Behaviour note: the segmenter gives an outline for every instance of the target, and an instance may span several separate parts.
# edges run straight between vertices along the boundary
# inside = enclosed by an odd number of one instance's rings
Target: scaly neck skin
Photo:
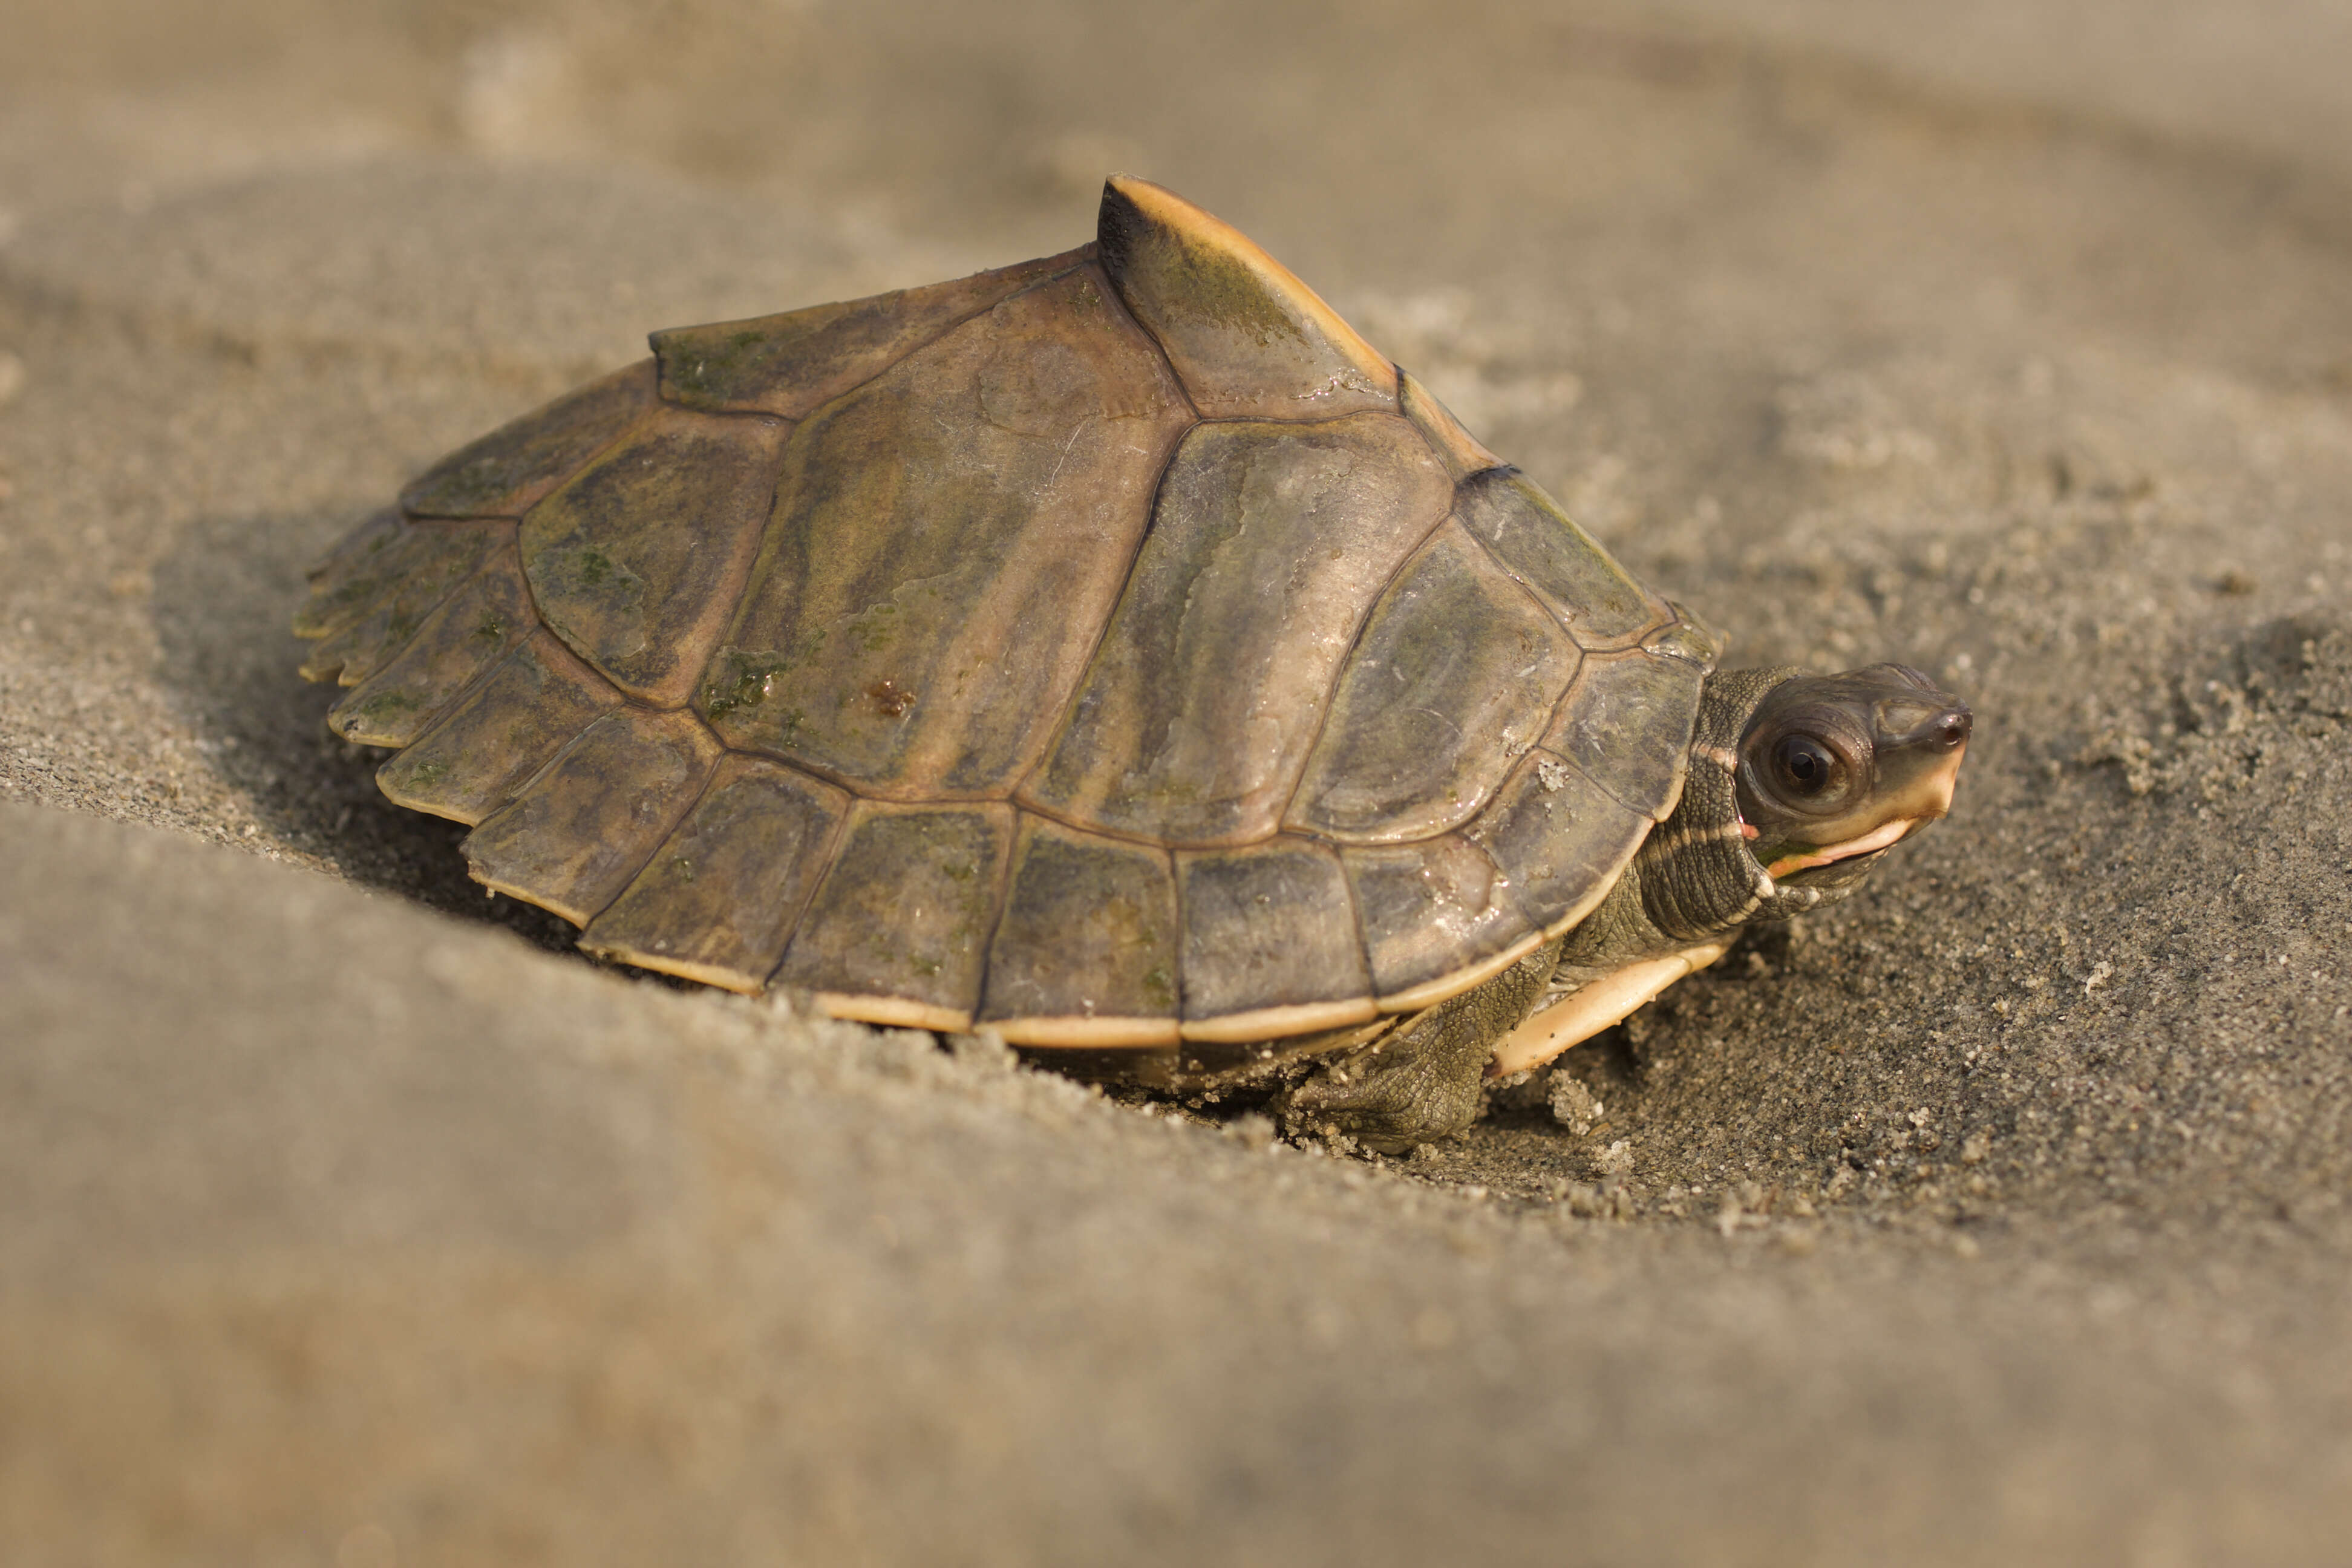
[[[1704,686],[1683,793],[1673,813],[1652,832],[1609,897],[1565,939],[1560,962],[1563,970],[1602,972],[1722,939],[1751,919],[1784,919],[1842,897],[1859,879],[1860,864],[1836,886],[1782,889],[1751,854],[1741,826],[1737,793],[1738,749],[1749,720],[1769,692],[1801,671],[1783,668],[1717,672]]]

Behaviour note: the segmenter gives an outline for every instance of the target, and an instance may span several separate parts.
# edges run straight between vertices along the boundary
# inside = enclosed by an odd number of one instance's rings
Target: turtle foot
[[[1464,1131],[1484,1110],[1483,1082],[1497,1040],[1522,1020],[1540,995],[1559,957],[1558,943],[1538,949],[1479,985],[1417,1014],[1377,1039],[1337,1058],[1287,1092],[1277,1106],[1291,1131],[1342,1136],[1376,1152],[1397,1154]]]
[[[1464,1131],[1482,1110],[1483,1050],[1448,1052],[1429,1049],[1402,1031],[1328,1064],[1284,1094],[1278,1107],[1285,1125],[1291,1132],[1349,1138],[1362,1147],[1384,1153],[1401,1153]]]

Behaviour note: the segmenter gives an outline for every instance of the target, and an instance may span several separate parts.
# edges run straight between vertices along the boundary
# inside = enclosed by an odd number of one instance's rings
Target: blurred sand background
[[[2321,0],[1411,4],[482,0],[0,0],[0,1551],[18,1564],[1593,1563],[2297,1563],[2342,1560],[2352,1512],[2352,12]],[[1574,1119],[1509,1106],[1432,1158],[1358,1163],[1113,1102],[1002,1059],[591,967],[552,921],[471,888],[449,828],[384,806],[284,632],[306,562],[427,458],[683,324],[917,283],[1078,244],[1110,168],[1169,183],[1263,241],[1657,584],[1731,630],[1741,659],[1917,663],[1970,698],[1980,718],[1959,808],[1856,899],[1804,927],[1762,936],[1564,1066]]]

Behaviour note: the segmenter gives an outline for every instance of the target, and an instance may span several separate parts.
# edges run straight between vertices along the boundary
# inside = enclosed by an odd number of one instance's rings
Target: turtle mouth
[[[1858,836],[1819,847],[1802,848],[1774,859],[1764,868],[1775,879],[1883,850],[1896,843],[1915,830],[1948,813],[1955,793],[1959,767],[1968,745],[1965,739],[1937,756],[1902,789],[1888,795],[1882,805],[1887,814],[1875,826]],[[1742,821],[1742,835],[1752,839],[1758,831]]]
[[[1929,816],[1891,818],[1872,832],[1839,844],[1776,859],[1766,868],[1768,874],[1778,879],[1799,871],[1819,868],[1888,847],[1933,817]]]

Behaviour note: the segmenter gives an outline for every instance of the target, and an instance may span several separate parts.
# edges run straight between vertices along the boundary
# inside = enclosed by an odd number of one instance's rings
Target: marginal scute
[[[1654,826],[1650,818],[1618,801],[1583,771],[1554,753],[1538,749],[1528,754],[1497,792],[1494,802],[1465,833],[1509,879],[1521,910],[1549,935],[1556,935],[1580,922],[1604,896]]]
[[[370,552],[367,567],[342,578],[332,594],[313,597],[314,611],[297,626],[325,628],[320,639],[300,670],[305,679],[356,686],[405,646],[436,606],[480,567],[488,553],[511,538],[510,528],[407,523],[381,548]]]
[[[1088,265],[1008,300],[804,421],[789,440],[772,524],[740,614],[709,668],[696,702],[731,744],[808,766],[871,794],[901,800],[1004,794],[1036,763],[1068,701],[1148,523],[1154,485],[1191,412],[1158,353],[1108,298],[1099,270]]]
[[[788,426],[769,416],[721,417],[662,408],[640,422],[628,437],[530,510],[520,527],[521,558],[539,607],[551,630],[626,693],[656,708],[683,705],[730,616],[760,545]]]
[[[1339,664],[1383,582],[1443,519],[1450,489],[1441,466],[1408,424],[1393,415],[1361,415],[1315,425],[1245,422],[1204,424],[1187,435],[1162,482],[1154,521],[1059,742],[1020,797],[1067,820],[1191,848],[1252,842],[1274,833],[1302,773]]]
[[[1580,658],[1577,646],[1551,616],[1450,520],[1403,570],[1379,602],[1341,672],[1329,710],[1288,819],[1291,825],[1351,843],[1396,842],[1429,837],[1468,820],[1484,805],[1516,759],[1539,740]]]
[[[1542,745],[1571,761],[1630,808],[1662,822],[1679,797],[1702,688],[1707,674],[1706,667],[1685,658],[1636,649],[1586,659]]]
[[[488,816],[590,723],[624,702],[620,693],[578,660],[552,636],[541,629],[405,748],[380,766],[375,778],[382,792],[396,805],[474,825]]]
[[[630,963],[748,994],[759,992],[781,960],[793,928],[827,864],[836,828],[850,808],[846,793],[771,761],[731,753],[723,758],[700,799],[617,900],[586,927],[579,942],[583,949]]]
[[[1346,848],[1341,852],[1353,894],[1374,987],[1385,1010],[1428,1005],[1468,985],[1464,973],[1524,952],[1540,934],[1521,910],[1509,879],[1486,852],[1457,833],[1410,845]]]
[[[1400,408],[1436,451],[1453,479],[1458,482],[1476,473],[1506,466],[1504,461],[1472,436],[1416,377],[1406,372],[1400,372]]]
[[[1042,1045],[1137,1045],[1171,1041],[1178,1037],[1179,951],[1175,891],[1169,855],[1165,850],[1084,833],[1024,814],[1003,912],[990,951],[986,993],[978,1019],[1003,1026],[1008,1040]]]
[[[1541,488],[1515,469],[1498,468],[1473,475],[1460,483],[1454,509],[1467,529],[1513,574],[1530,587],[1588,649],[1612,646],[1664,618],[1666,612],[1601,545],[1577,526]]]
[[[518,518],[627,429],[655,401],[654,363],[647,359],[583,386],[458,449],[429,468],[401,493],[401,506],[413,517],[453,519]]]
[[[355,605],[362,595],[345,592],[354,580],[373,574],[374,560],[408,532],[404,519],[396,508],[386,507],[374,511],[336,542],[327,554],[306,570],[310,598],[294,617],[292,630],[298,637],[319,637],[342,626],[360,613]]]
[[[1013,810],[1001,805],[903,807],[862,801],[854,805],[830,867],[791,940],[772,984],[818,992],[823,997],[867,998],[903,1005],[845,1012],[841,1015],[946,1027],[969,1022],[979,999],[996,896],[1013,835]]]
[[[577,925],[585,925],[620,894],[697,799],[723,751],[708,729],[690,714],[653,711],[632,705],[617,709],[594,721],[514,797],[478,825],[462,845],[475,879],[487,887],[547,908]]]
[[[326,719],[330,729],[353,743],[394,747],[406,746],[482,673],[506,658],[536,630],[539,624],[511,543],[502,540],[493,550],[487,564],[428,614],[404,648],[337,702]]]
[[[1189,1023],[1318,1004],[1360,1001],[1368,1004],[1371,992],[1344,872],[1333,849],[1302,837],[1285,836],[1247,848],[1178,854],[1176,867],[1182,922],[1182,1016]]]
[[[1086,262],[1094,251],[1091,247],[934,285],[759,318],[664,331],[652,333],[662,398],[687,407],[715,413],[761,412],[799,420],[827,401],[864,383],[965,320],[987,310],[1019,291]]]
[[[414,524],[394,510],[373,513],[335,546],[327,557],[310,570],[308,599],[293,618],[293,633],[307,639],[337,639],[383,607],[384,602],[419,574],[444,577],[457,564],[469,570],[478,559],[464,552],[480,550],[489,533],[504,533],[502,526]],[[334,668],[309,679],[333,679]]]
[[[1136,318],[1158,339],[1203,416],[1317,420],[1368,409],[1394,409],[1397,396],[1396,371],[1313,291],[1242,233],[1156,184],[1120,175],[1106,184],[1099,214],[1097,243],[1103,265]]]

